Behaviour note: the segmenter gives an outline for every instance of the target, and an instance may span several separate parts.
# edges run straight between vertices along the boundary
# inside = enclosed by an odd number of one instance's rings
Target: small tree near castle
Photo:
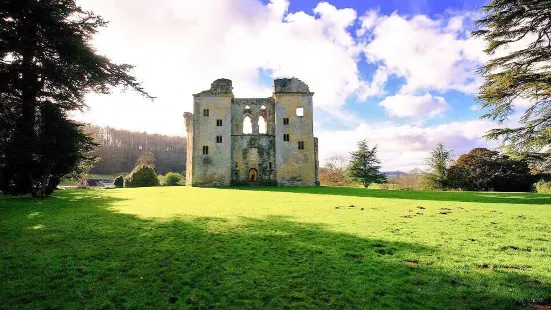
[[[358,150],[354,152],[351,152],[351,159],[349,169],[349,175],[353,180],[361,183],[366,188],[372,183],[381,183],[386,182],[386,175],[380,172],[380,161],[377,157],[377,146],[370,149],[366,140],[358,141]]]

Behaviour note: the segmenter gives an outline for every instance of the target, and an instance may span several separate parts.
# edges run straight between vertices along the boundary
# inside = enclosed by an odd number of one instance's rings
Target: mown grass
[[[58,191],[51,199],[0,198],[0,308],[127,309],[133,308],[250,309],[298,308],[311,309],[329,308],[370,309],[506,309],[542,306],[551,304],[551,195],[524,194],[415,192],[370,190],[355,188],[271,188],[205,189],[182,187],[159,187],[155,188],[76,191]]]

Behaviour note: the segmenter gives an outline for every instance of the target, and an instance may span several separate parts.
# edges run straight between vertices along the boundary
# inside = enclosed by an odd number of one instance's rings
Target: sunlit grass
[[[187,308],[420,308],[465,308],[510,309],[551,302],[551,195],[450,192],[446,193],[369,190],[358,188],[271,188],[207,189],[183,187],[159,187],[153,188],[58,192],[50,199],[39,201],[28,199],[0,199],[0,308]]]

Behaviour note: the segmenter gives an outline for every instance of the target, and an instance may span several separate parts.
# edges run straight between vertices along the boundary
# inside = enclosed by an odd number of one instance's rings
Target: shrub
[[[114,182],[114,186],[117,188],[122,188],[124,185],[124,179],[122,175],[121,175],[116,178],[115,178]]]
[[[159,179],[153,167],[142,165],[135,168],[131,173],[125,180],[125,187],[147,187],[156,186],[160,185]]]
[[[551,193],[551,181],[547,181],[541,180],[535,184],[535,189],[537,193]]]
[[[181,179],[182,181],[182,176],[178,173],[172,172],[168,172],[163,178],[163,180],[162,185],[167,186],[175,186],[180,185]]]

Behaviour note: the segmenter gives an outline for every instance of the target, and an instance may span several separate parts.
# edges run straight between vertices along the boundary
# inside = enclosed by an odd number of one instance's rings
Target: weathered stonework
[[[318,168],[318,140],[313,135],[313,94],[305,83],[295,78],[290,79],[275,79],[274,84],[274,91],[271,97],[263,98],[234,98],[232,91],[232,81],[227,79],[219,79],[213,82],[210,89],[194,95],[194,112],[184,114],[187,134],[187,161],[186,184],[190,186],[225,186],[250,184],[292,186],[310,186],[319,185]],[[244,133],[244,119],[251,120],[252,133]]]

